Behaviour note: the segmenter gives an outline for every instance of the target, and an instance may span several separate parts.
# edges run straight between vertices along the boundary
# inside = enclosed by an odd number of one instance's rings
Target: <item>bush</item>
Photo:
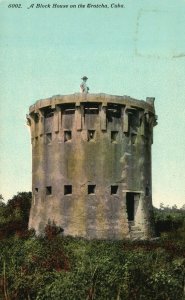
[[[185,244],[178,245],[172,241],[167,240],[131,242],[132,241],[99,241],[95,240],[89,241],[67,237],[56,236],[51,239],[40,237],[35,237],[24,239],[13,237],[2,240],[1,261],[5,267],[1,269],[1,280],[6,282],[6,292],[9,298],[7,299],[23,300],[27,299],[48,300],[55,300],[59,299],[74,300],[90,299],[99,300],[110,299],[139,300],[137,299],[166,300],[183,299],[183,293],[185,274]],[[4,283],[2,286],[2,299],[5,292]]]
[[[27,231],[29,211],[31,200],[31,193],[18,193],[6,205],[0,202],[0,232],[1,236],[0,269],[0,299],[11,300],[78,300],[122,300],[172,300],[176,299],[183,300],[185,296],[184,292],[185,272],[185,234],[184,211],[173,209],[155,209],[154,218],[157,230],[161,235],[161,239],[150,241],[106,241],[94,240],[88,241],[81,238],[62,237],[62,229],[49,222],[45,229],[45,236],[36,237],[33,231]]]
[[[162,206],[160,209],[154,208],[154,216],[155,230],[157,235],[159,236],[164,232],[170,232],[174,231],[175,232],[184,226],[185,218],[185,211],[182,209],[173,208],[165,207]]]
[[[32,196],[31,192],[20,192],[16,194],[18,195],[13,196],[13,198],[8,201],[7,204],[1,202],[0,209],[0,239],[2,238],[9,237],[14,235],[23,236],[28,234],[27,229],[28,229],[29,211],[30,213],[31,201]]]

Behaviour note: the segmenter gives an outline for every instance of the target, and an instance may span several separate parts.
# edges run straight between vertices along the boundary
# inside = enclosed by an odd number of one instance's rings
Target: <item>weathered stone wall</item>
[[[80,236],[88,238],[119,239],[126,237],[149,237],[151,233],[150,212],[152,205],[151,170],[151,148],[153,132],[153,127],[156,123],[156,119],[154,107],[153,98],[148,98],[146,102],[133,99],[126,96],[114,96],[103,94],[75,94],[66,96],[56,96],[48,99],[37,101],[35,105],[31,106],[28,118],[31,127],[32,149],[32,159],[33,163],[32,174],[33,198],[29,223],[29,228],[35,228],[37,233],[42,233],[49,220],[62,227],[65,235]]]

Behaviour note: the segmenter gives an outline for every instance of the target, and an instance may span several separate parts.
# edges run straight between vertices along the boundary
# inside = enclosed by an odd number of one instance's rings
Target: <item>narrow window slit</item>
[[[150,190],[149,186],[146,186],[145,191],[145,196],[149,196],[150,194]]]
[[[112,185],[111,188],[111,195],[117,194],[118,192],[118,185]]]
[[[95,130],[88,130],[87,135],[87,140],[90,141],[94,140],[95,136]]]
[[[39,121],[39,114],[37,113],[35,113],[34,116],[35,123],[38,123]]]
[[[46,195],[51,195],[52,193],[52,187],[51,186],[47,186],[46,189]]]
[[[96,185],[88,185],[88,194],[95,194],[95,191]]]
[[[64,142],[70,141],[72,138],[72,132],[68,130],[69,131],[64,131]]]
[[[118,138],[118,131],[111,131],[111,143],[116,143]]]
[[[72,193],[72,185],[64,185],[64,195],[71,195]]]

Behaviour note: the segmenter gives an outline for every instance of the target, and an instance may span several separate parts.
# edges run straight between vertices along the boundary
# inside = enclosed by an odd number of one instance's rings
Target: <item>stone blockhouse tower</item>
[[[32,186],[33,196],[29,222],[29,228],[34,228],[38,234],[43,232],[46,225],[50,221],[63,228],[63,234],[88,238],[109,239],[136,238],[146,238],[151,236],[152,232],[151,220],[152,202],[151,159],[151,147],[153,140],[153,128],[156,124],[156,118],[154,106],[154,98],[146,98],[146,101],[133,99],[127,96],[119,96],[103,94],[77,94],[57,96],[38,101],[31,107],[27,116],[31,131],[32,151]]]

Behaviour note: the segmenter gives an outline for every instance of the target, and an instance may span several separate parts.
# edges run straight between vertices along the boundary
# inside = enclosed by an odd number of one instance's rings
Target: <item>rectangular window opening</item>
[[[52,187],[51,186],[47,186],[46,189],[46,195],[51,195],[52,193]]]
[[[35,188],[35,193],[38,193],[38,188]]]
[[[48,144],[52,142],[52,133],[47,133],[46,136],[46,144]]]
[[[98,114],[99,113],[99,109],[97,108],[85,108],[85,114]]]
[[[107,109],[107,118],[109,122],[112,122],[112,118],[121,118],[121,106],[116,104],[108,104]]]
[[[69,108],[71,109],[65,109],[63,113],[64,115],[68,115],[75,114],[75,109],[73,108]]]
[[[98,114],[99,112],[99,104],[97,103],[85,103],[84,106],[84,113],[87,114]]]
[[[94,140],[95,136],[95,130],[88,130],[87,135],[87,140],[90,141]]]
[[[44,117],[47,118],[53,117],[54,113],[54,110],[50,108],[52,107],[47,107],[46,109],[45,107],[44,113]]]
[[[112,185],[111,188],[111,195],[119,194],[118,193],[118,185]]]
[[[95,194],[95,191],[96,185],[88,185],[88,194]]]
[[[68,130],[69,131],[64,131],[64,142],[70,141],[72,138],[72,132]]]
[[[68,115],[75,114],[75,104],[72,104],[68,103],[70,104],[64,104],[66,105],[62,106],[62,111],[64,115]]]
[[[118,131],[111,131],[111,143],[116,143],[118,138]]]
[[[64,185],[64,195],[71,195],[72,193],[72,185]]]

